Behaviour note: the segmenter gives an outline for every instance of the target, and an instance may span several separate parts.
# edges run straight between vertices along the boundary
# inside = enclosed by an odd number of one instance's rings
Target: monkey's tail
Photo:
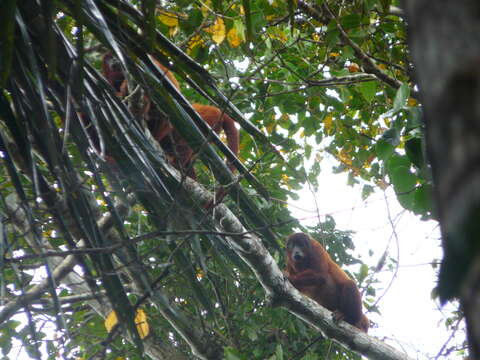
[[[223,116],[223,129],[225,133],[227,140],[228,146],[235,156],[237,156],[239,151],[239,132],[235,125],[235,121],[231,117],[224,113]],[[229,166],[232,171],[236,168],[229,162]]]

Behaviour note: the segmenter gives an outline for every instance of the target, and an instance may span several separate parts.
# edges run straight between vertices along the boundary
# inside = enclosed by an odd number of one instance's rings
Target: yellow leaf
[[[339,160],[346,165],[351,166],[352,164],[352,160],[350,156],[346,150],[345,149],[341,149],[338,153],[338,155],[337,155]]]
[[[158,17],[161,22],[169,27],[174,27],[178,26],[178,19],[176,15],[172,13],[165,11],[161,11],[159,16]]]
[[[269,36],[270,38],[278,40],[283,43],[287,42],[288,39],[287,36],[284,31],[276,27],[269,30]]]
[[[340,54],[336,52],[332,52],[328,55],[331,57],[339,57],[340,55]]]
[[[110,333],[111,331],[118,322],[118,320],[115,311],[112,311],[107,317],[104,322],[105,327],[107,331],[108,332]]]
[[[324,124],[327,135],[329,135],[332,133],[333,127],[333,116],[331,115],[327,115],[324,120]]]
[[[147,317],[145,311],[142,309],[138,309],[135,318],[135,322],[138,333],[141,339],[143,339],[148,336],[149,332],[149,326],[147,321]]]
[[[418,101],[415,99],[411,97],[410,97],[407,102],[408,106],[416,106],[418,105]]]
[[[378,64],[378,68],[380,68],[382,70],[386,70],[387,68],[387,66],[385,64],[381,63],[382,64]]]
[[[273,130],[274,132],[275,126],[276,124],[273,122],[271,123],[266,126],[266,130],[268,134],[272,134]]]
[[[212,34],[212,39],[215,43],[220,44],[225,38],[226,34],[226,30],[224,22],[222,18],[218,17],[217,17],[213,25],[206,28],[205,31]]]
[[[200,45],[204,43],[203,39],[198,35],[196,35],[191,38],[188,43],[187,52],[188,53],[194,49],[195,47]]]
[[[230,46],[234,48],[239,46],[242,40],[241,39],[236,29],[235,28],[231,28],[228,32],[227,35],[227,39],[230,45]]]
[[[289,182],[290,180],[290,179],[287,175],[283,174],[281,177],[282,182],[286,185],[288,189],[292,189],[292,187]]]
[[[147,320],[146,314],[143,309],[139,309],[136,313],[135,320],[136,327],[141,339],[145,338],[149,333],[149,326]],[[109,334],[118,322],[118,319],[116,315],[115,311],[112,311],[105,320],[104,324],[106,329]]]

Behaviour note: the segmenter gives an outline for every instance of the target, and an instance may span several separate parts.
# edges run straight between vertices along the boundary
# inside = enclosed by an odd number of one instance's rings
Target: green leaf
[[[377,155],[377,157],[381,160],[386,160],[394,153],[394,149],[393,145],[386,141],[382,139],[380,139],[375,145],[375,151]]]
[[[374,98],[376,94],[377,90],[377,82],[375,81],[367,81],[369,82],[364,82],[357,85],[357,87],[360,92],[365,99],[369,102],[371,102]]]
[[[393,111],[396,112],[402,108],[405,104],[407,100],[410,95],[410,88],[407,83],[403,83],[399,88],[396,93],[396,94],[393,105]]]
[[[415,187],[417,182],[417,178],[410,170],[409,166],[400,165],[398,166],[393,166],[388,173],[394,188],[397,195],[397,199],[404,208],[409,210],[413,210],[415,206]]]
[[[370,185],[364,185],[362,189],[362,195],[361,193],[362,200],[364,200],[368,198],[374,191],[374,188]]]
[[[396,168],[401,166],[405,167],[410,168],[411,164],[411,163],[407,157],[403,155],[395,154],[394,155],[390,157],[386,163],[386,169],[388,173],[390,173]]]
[[[360,26],[361,20],[360,16],[357,14],[348,14],[350,15],[343,16],[340,20],[342,27],[346,30],[357,28]]]
[[[399,145],[400,143],[400,134],[399,130],[395,127],[393,127],[384,132],[381,139],[389,143],[393,146],[395,147]]]
[[[367,265],[366,264],[362,264],[360,270],[358,277],[358,282],[360,283],[366,278],[368,274],[368,270],[369,270]]]
[[[247,357],[239,352],[239,351],[231,347],[225,347],[224,350],[224,356],[225,360],[247,360]]]
[[[422,168],[425,164],[425,160],[423,155],[422,146],[422,140],[419,138],[412,138],[405,143],[405,150],[408,157],[413,164],[419,168]]]
[[[408,210],[414,210],[415,205],[414,204],[414,192],[409,192],[411,193],[408,193],[397,195],[397,198],[402,207]]]
[[[283,348],[282,348],[281,344],[277,344],[276,349],[276,360],[283,360],[284,358],[283,352]]]
[[[401,165],[396,167],[389,172],[390,179],[398,195],[400,193],[406,193],[415,191],[415,186],[417,182],[417,179],[415,175],[411,173],[409,168],[405,166]]]
[[[414,196],[414,208],[413,210],[417,213],[426,215],[432,211],[432,190],[433,192],[432,186],[427,184],[423,184],[416,189]]]
[[[254,328],[248,328],[247,330],[247,334],[248,338],[252,341],[257,341],[258,339],[258,329]]]
[[[334,47],[338,41],[340,33],[338,33],[340,32],[336,29],[332,30],[329,30],[326,35],[325,40],[327,44],[327,46],[332,47]]]
[[[422,115],[423,115],[421,107],[410,107],[408,110],[408,116],[407,120],[406,131],[408,132],[414,129],[421,128],[423,124],[422,119]]]

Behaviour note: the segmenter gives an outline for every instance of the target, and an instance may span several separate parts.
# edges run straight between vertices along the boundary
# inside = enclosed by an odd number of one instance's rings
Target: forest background
[[[470,258],[450,277],[444,274],[443,288],[437,289],[434,272],[438,271],[441,258],[435,221],[445,216],[433,210],[432,170],[427,160],[424,115],[408,44],[405,12],[396,1],[189,1],[168,2],[112,0],[7,1],[0,17],[0,122],[0,151],[5,165],[0,171],[2,201],[0,347],[4,358],[12,358],[20,350],[32,358],[141,358],[142,354],[154,359],[315,359],[319,358],[358,359],[362,355],[374,359],[402,359],[427,356],[422,348],[405,349],[395,336],[395,324],[382,325],[382,303],[388,299],[389,284],[402,274],[398,256],[404,240],[397,234],[401,216],[425,222],[407,235],[409,241],[425,242],[429,278],[421,280],[422,295],[405,286],[401,298],[391,299],[413,329],[426,318],[405,304],[434,304],[458,294],[449,286],[470,263]],[[330,313],[300,294],[283,278],[285,237],[295,231],[306,231],[320,241],[359,285],[372,328],[369,336],[344,323],[334,323]],[[195,180],[174,166],[147,129],[136,106],[146,95],[194,150]],[[389,232],[358,244],[352,229],[335,221],[346,194],[338,194],[338,202],[328,194],[337,192],[335,181],[349,184],[363,202],[387,204],[383,214],[359,217],[371,229],[388,221]],[[465,356],[467,347],[464,318],[455,301],[444,309],[440,321],[429,325],[447,335],[437,343],[438,357]],[[241,133],[238,160],[192,109],[190,103],[214,104],[236,120]],[[104,53],[112,52],[127,75],[131,95],[121,100],[101,74]],[[179,93],[152,61],[152,57],[171,70],[182,85]],[[232,161],[236,169],[233,174],[225,164],[223,157]],[[297,207],[313,211],[305,216]]]

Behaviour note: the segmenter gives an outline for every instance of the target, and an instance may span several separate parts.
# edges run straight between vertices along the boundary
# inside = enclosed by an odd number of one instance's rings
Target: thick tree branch
[[[330,338],[351,350],[372,359],[393,360],[407,360],[408,356],[379,340],[365,334],[354,327],[344,322],[337,324],[333,321],[331,312],[298,292],[285,277],[275,261],[263,245],[261,239],[253,233],[248,233],[239,220],[225,205],[221,204],[215,207],[214,218],[218,225],[218,231],[240,234],[236,236],[227,236],[226,240],[231,247],[250,267],[265,290],[267,298],[274,305],[280,305],[296,316],[304,320]],[[194,181],[188,178],[184,182],[185,188],[195,200],[202,204],[211,204],[214,196]]]

